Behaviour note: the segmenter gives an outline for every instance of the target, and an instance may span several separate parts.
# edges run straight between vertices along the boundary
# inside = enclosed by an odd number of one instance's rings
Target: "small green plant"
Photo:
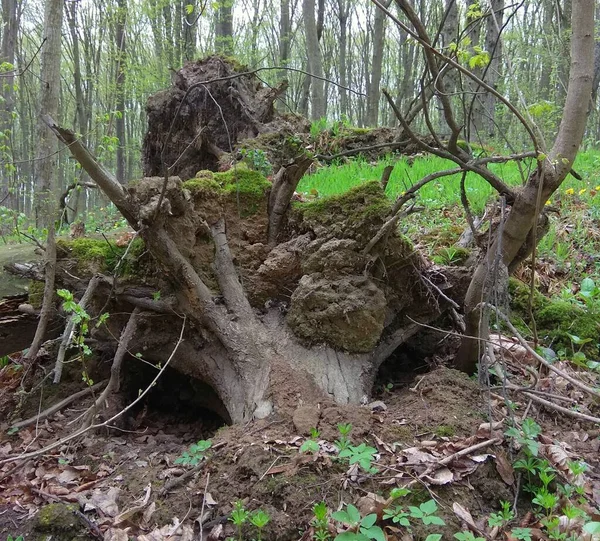
[[[18,537],[13,537],[13,536],[9,534],[7,538],[7,541],[24,541],[24,537],[21,535],[16,536]]]
[[[436,525],[445,526],[445,521],[435,514],[438,509],[437,503],[432,499],[431,499],[419,505],[419,507],[413,506],[408,506],[410,517],[421,520],[424,525]]]
[[[301,453],[309,453],[316,454],[320,448],[318,442],[316,441],[320,435],[319,431],[315,428],[311,428],[311,437],[308,439],[301,445],[300,450]]]
[[[382,529],[375,525],[378,516],[375,513],[366,515],[363,519],[355,505],[349,504],[344,510],[332,513],[332,518],[345,525],[349,529],[335,537],[335,541],[368,541],[372,539],[376,541],[385,541],[385,535]]]
[[[314,529],[314,534],[313,539],[316,541],[329,541],[330,537],[328,527],[328,509],[325,502],[319,502],[313,506],[313,513],[314,517],[311,523]]]
[[[525,448],[529,454],[535,457],[538,455],[540,445],[537,439],[541,432],[541,427],[530,418],[525,418],[522,423],[521,429],[514,427],[510,428],[504,433],[509,437],[515,441],[520,446]]]
[[[376,473],[379,471],[373,465],[377,451],[376,449],[363,443],[358,446],[352,446],[350,445],[339,453],[339,458],[348,458],[350,465],[357,463],[365,473]]]
[[[257,530],[257,534],[256,541],[261,541],[262,537],[262,531],[270,521],[270,516],[266,512],[261,509],[259,509],[252,513],[249,518],[250,522]]]
[[[517,539],[524,541],[531,541],[532,539],[532,532],[531,528],[513,528],[511,532],[511,535]]]
[[[353,427],[351,423],[341,423],[337,425],[340,436],[334,443],[340,452],[344,450],[349,448],[350,444],[349,434],[351,433]]]
[[[268,159],[267,154],[261,149],[242,149],[241,154],[243,161],[250,167],[264,176],[267,177],[273,173],[273,169],[271,164]]]
[[[491,528],[495,527],[502,528],[512,520],[513,520],[515,516],[513,511],[512,511],[510,502],[505,501],[501,501],[501,510],[497,513],[492,513],[488,519],[488,524]]]
[[[191,445],[188,451],[183,452],[174,462],[176,464],[193,466],[197,466],[206,456],[206,452],[212,445],[211,440],[201,440],[196,443]]]
[[[244,507],[243,502],[238,500],[233,505],[233,510],[228,520],[233,523],[236,528],[237,532],[237,540],[242,541],[242,526],[246,523],[248,519],[250,514]]]

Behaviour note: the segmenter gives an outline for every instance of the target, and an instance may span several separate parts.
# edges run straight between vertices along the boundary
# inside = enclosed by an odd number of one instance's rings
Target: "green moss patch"
[[[114,272],[118,264],[123,258],[127,250],[127,246],[118,246],[114,243],[103,239],[82,238],[71,240],[57,240],[57,253],[59,259],[71,258],[76,260],[79,273],[100,272]],[[143,241],[136,237],[120,267],[120,275],[135,275],[138,268],[137,261],[145,249]]]
[[[537,334],[545,343],[556,351],[563,349],[570,353],[572,346],[569,334],[574,335],[582,339],[592,339],[583,349],[587,353],[597,353],[600,339],[600,323],[598,315],[585,309],[585,308],[567,300],[547,298],[537,291],[534,291],[532,309],[537,328]],[[511,277],[509,284],[509,290],[511,297],[510,307],[512,311],[511,318],[513,323],[517,322],[517,328],[528,336],[527,327],[531,327],[532,323],[529,311],[529,300],[530,290],[529,285]]]
[[[239,163],[226,172],[214,173],[207,171],[201,171],[197,173],[196,177],[185,182],[182,186],[189,190],[199,202],[218,199],[224,201],[228,200],[238,206],[241,216],[245,217],[255,214],[266,207],[267,194],[271,187],[271,183],[260,173],[251,169],[244,163]]]
[[[386,198],[380,183],[376,181],[370,181],[355,187],[343,194],[331,196],[311,202],[295,204],[293,209],[301,214],[301,218],[306,226],[321,235],[339,238],[354,238],[362,245],[370,240],[383,224],[391,209],[391,204]]]

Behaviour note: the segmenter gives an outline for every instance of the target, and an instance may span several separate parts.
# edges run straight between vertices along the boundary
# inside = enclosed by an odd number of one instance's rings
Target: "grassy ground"
[[[553,289],[561,288],[570,281],[580,281],[584,275],[595,275],[600,273],[600,236],[600,152],[596,150],[587,150],[579,154],[574,169],[584,178],[580,182],[570,175],[548,203],[559,212],[551,214],[551,230],[539,245],[539,256],[552,277],[561,278],[559,286],[553,284]],[[301,181],[298,191],[314,196],[322,197],[343,192],[368,180],[379,179],[386,165],[395,165],[386,192],[391,200],[425,176],[433,172],[453,168],[454,163],[434,156],[427,155],[413,158],[391,156],[376,163],[371,163],[358,159],[345,164],[319,168]],[[460,198],[460,175],[454,175],[429,183],[420,190],[416,203],[425,210],[408,218],[401,226],[404,232],[432,255],[456,242],[466,226]],[[494,194],[493,190],[483,179],[469,172],[466,179],[466,190],[473,213],[481,213]],[[520,169],[516,163],[494,164],[490,166],[499,176],[512,185],[521,184],[535,163],[530,161],[522,163]]]

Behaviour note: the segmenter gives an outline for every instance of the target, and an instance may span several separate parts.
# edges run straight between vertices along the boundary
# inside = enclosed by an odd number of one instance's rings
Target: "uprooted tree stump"
[[[76,240],[60,248],[62,263],[77,266],[68,274],[86,278],[118,268],[121,275],[100,288],[89,310],[109,309],[121,313],[137,306],[136,332],[129,339],[128,351],[141,353],[147,361],[164,362],[178,343],[171,366],[207,383],[215,392],[233,423],[277,411],[291,411],[303,402],[358,403],[370,394],[379,366],[403,343],[422,328],[416,321],[430,322],[451,305],[452,290],[442,274],[432,268],[394,228],[378,234],[392,215],[392,208],[379,181],[370,181],[342,195],[308,202],[292,201],[297,183],[312,161],[299,140],[269,128],[289,121],[276,116],[272,105],[277,92],[262,87],[250,76],[234,77],[233,66],[214,56],[203,63],[187,64],[178,74],[173,88],[149,99],[149,129],[144,149],[144,169],[150,176],[121,187],[70,133],[47,119],[49,125],[123,214],[143,241],[119,255],[100,247],[106,241]],[[235,150],[261,138],[281,138],[280,160],[272,160],[276,170],[270,180],[235,158]],[[124,329],[128,318],[110,317],[111,333],[95,329],[95,338],[101,342]],[[228,170],[219,162],[224,145],[234,150]],[[185,323],[184,340],[177,339]],[[221,77],[217,84],[205,81]],[[85,280],[76,289],[84,290]]]

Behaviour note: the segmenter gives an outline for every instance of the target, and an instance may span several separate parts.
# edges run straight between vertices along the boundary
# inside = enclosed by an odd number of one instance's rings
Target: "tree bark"
[[[125,85],[126,69],[127,47],[126,25],[127,17],[127,0],[118,0],[117,4],[115,34],[115,53],[116,57],[115,68],[116,77],[115,84],[116,100],[115,131],[118,142],[116,152],[116,172],[117,180],[122,184],[126,182],[126,148],[125,125]]]
[[[3,22],[1,35],[0,52],[0,66],[4,66],[0,71],[0,84],[3,100],[0,106],[0,158],[2,162],[9,162],[13,160],[12,142],[14,138],[13,129],[13,115],[15,107],[14,98],[14,90],[16,67],[16,45],[19,22],[18,17],[17,0],[2,0],[2,18]],[[4,165],[0,170],[0,198],[6,198],[3,205],[14,209],[18,209],[18,189],[17,180],[14,174],[15,169]]]
[[[234,51],[233,48],[233,18],[232,14],[233,0],[219,0],[216,13],[215,30],[215,49],[216,51],[225,55],[232,55]]]
[[[376,8],[375,11],[373,27],[373,47],[369,90],[367,98],[367,117],[366,122],[368,126],[377,126],[379,118],[380,87],[381,83],[385,38],[385,25],[387,18],[385,14],[382,10]],[[387,8],[392,0],[384,0],[384,4]]]
[[[513,205],[502,229],[502,234],[498,236],[476,269],[465,299],[465,312],[467,316],[466,337],[462,340],[456,361],[456,367],[466,372],[474,372],[478,364],[481,339],[487,339],[489,329],[479,324],[481,316],[478,306],[481,302],[488,302],[491,284],[487,278],[493,271],[496,254],[500,254],[503,266],[509,267],[526,241],[531,230],[537,222],[544,203],[559,187],[571,169],[584,134],[591,96],[594,64],[594,4],[587,0],[574,0],[572,14],[571,65],[567,95],[557,139],[547,158],[540,162],[537,170],[533,172],[524,188],[518,191]]]
[[[325,117],[326,111],[323,75],[323,68],[322,57],[318,37],[315,9],[315,0],[303,0],[303,13],[305,32],[306,46],[309,72],[314,76],[310,82],[311,86],[311,117],[314,121]]]
[[[41,82],[40,113],[56,116],[58,112],[60,79],[61,39],[64,0],[46,0],[44,19],[44,39],[41,54]],[[36,181],[35,207],[36,223],[38,227],[47,227],[55,218],[55,202],[57,191],[56,181],[57,155],[58,145],[56,139],[40,119],[37,128],[37,146],[35,175]]]

